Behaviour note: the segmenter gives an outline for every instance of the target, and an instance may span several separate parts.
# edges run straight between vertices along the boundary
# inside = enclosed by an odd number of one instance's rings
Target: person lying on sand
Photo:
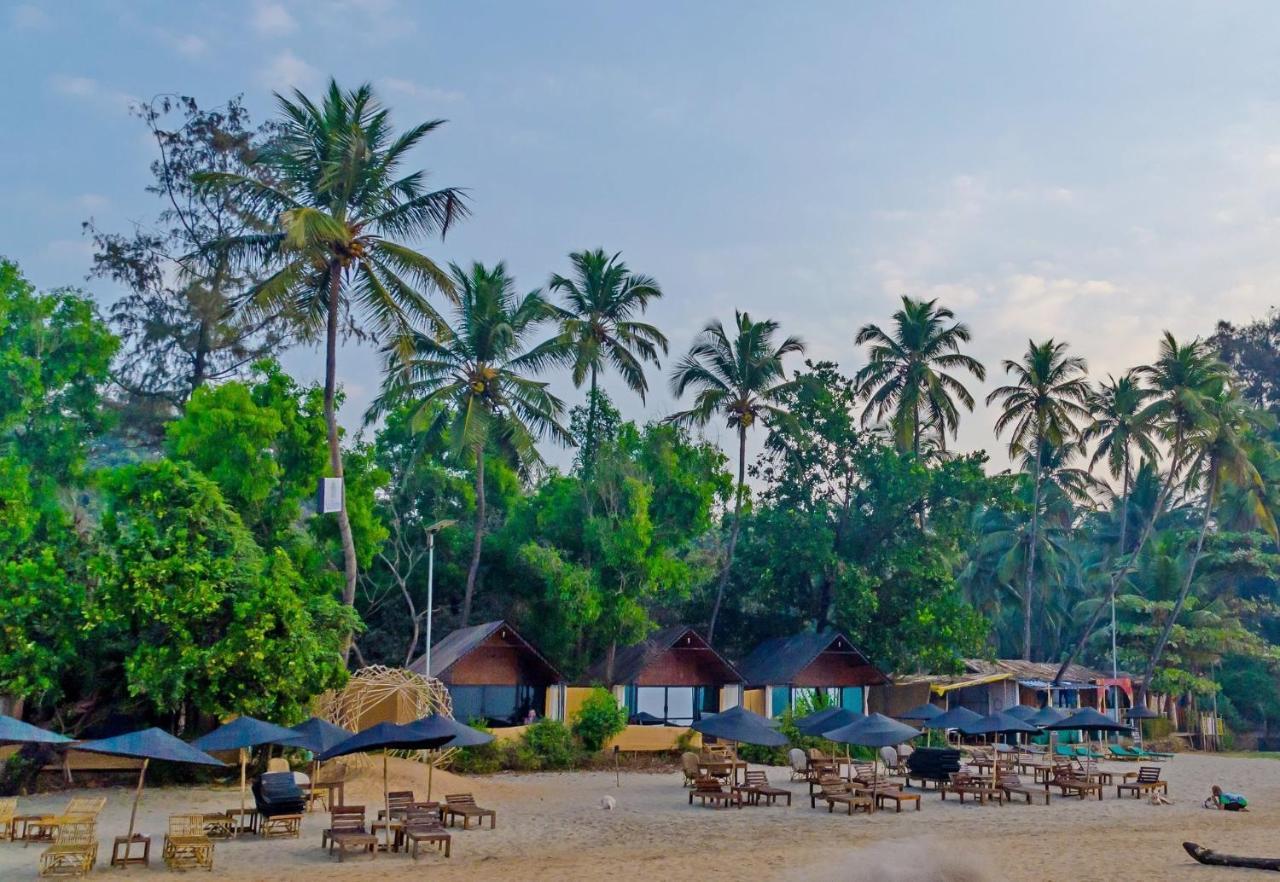
[[[1214,785],[1212,789],[1212,794],[1204,803],[1205,807],[1228,811],[1248,811],[1247,800],[1243,795],[1224,792],[1220,786]]]

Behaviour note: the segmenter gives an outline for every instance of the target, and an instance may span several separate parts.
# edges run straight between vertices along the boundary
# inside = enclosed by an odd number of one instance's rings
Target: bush
[[[486,744],[473,747],[460,748],[451,759],[451,768],[458,773],[491,774],[503,769],[504,748],[496,739]],[[491,734],[491,730],[481,720],[471,720],[468,725],[481,731]]]
[[[571,768],[578,758],[578,750],[569,727],[555,720],[545,718],[526,728],[522,738],[522,746],[526,747],[537,760],[539,768],[556,770]]]
[[[587,751],[594,752],[600,751],[608,739],[622,732],[627,724],[627,710],[620,706],[612,694],[602,687],[596,687],[590,693],[574,716],[572,730]]]

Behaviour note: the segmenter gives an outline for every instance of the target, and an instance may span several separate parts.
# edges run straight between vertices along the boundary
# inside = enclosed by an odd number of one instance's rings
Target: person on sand
[[[1205,800],[1205,807],[1228,811],[1248,811],[1247,800],[1243,795],[1224,792],[1220,786],[1213,784],[1211,797]]]

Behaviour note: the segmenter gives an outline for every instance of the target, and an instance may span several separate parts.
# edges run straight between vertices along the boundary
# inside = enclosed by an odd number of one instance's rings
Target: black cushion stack
[[[939,781],[948,781],[951,773],[960,771],[960,752],[954,749],[944,748],[924,748],[914,749],[907,759],[907,764],[911,777]]]
[[[264,774],[254,781],[252,787],[255,803],[260,814],[266,817],[304,813],[305,807],[305,796],[296,782],[292,772],[274,772]]]

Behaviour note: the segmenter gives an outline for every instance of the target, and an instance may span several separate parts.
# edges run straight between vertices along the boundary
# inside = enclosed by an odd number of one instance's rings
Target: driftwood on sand
[[[1246,857],[1220,854],[1191,842],[1184,842],[1183,847],[1191,857],[1202,864],[1220,866],[1225,866],[1275,871],[1280,872],[1280,858],[1262,858]]]

